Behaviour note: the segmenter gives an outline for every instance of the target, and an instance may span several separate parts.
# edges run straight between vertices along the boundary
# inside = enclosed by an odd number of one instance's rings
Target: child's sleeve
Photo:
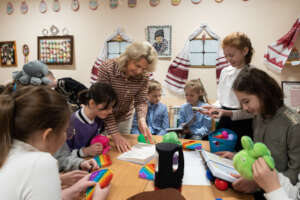
[[[179,127],[182,127],[182,124],[186,122],[187,121],[185,111],[184,106],[183,104],[180,108],[179,113]]]
[[[158,135],[162,135],[166,134],[166,129],[169,128],[169,120],[167,107],[164,105],[162,113],[163,113],[161,128],[161,129],[158,133]]]
[[[285,192],[282,187],[274,191],[267,193],[264,194],[264,196],[265,196],[267,200],[291,200],[293,199],[288,198],[288,196]]]
[[[197,121],[193,123],[197,126],[191,126],[190,131],[191,129],[191,132],[195,135],[205,136],[205,135],[209,134],[211,127],[212,124],[211,119],[209,116],[198,113],[200,114],[200,121]]]
[[[136,113],[135,112],[132,124],[131,133],[132,134],[140,134],[140,132],[138,128],[138,125]]]

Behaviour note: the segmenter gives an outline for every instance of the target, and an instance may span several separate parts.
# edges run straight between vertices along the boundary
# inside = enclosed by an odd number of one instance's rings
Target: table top
[[[113,178],[111,182],[111,189],[107,200],[125,200],[131,196],[144,191],[154,191],[153,181],[142,179],[138,177],[138,173],[142,166],[142,165],[135,164],[130,162],[118,160],[117,158],[120,154],[117,150],[111,141],[111,149],[108,154],[109,154],[112,162],[112,165],[108,167],[112,170],[113,174]],[[182,185],[182,195],[188,200],[199,200],[199,196],[203,200],[213,200],[217,198],[220,198],[224,200],[239,200],[243,199],[248,200],[254,198],[252,196],[236,192],[231,189],[227,189],[226,191],[221,191],[216,189],[214,185],[208,186],[196,186]],[[131,146],[137,143],[137,135],[122,135],[130,142]],[[209,150],[209,145],[208,141],[201,141],[203,149]],[[156,142],[160,142],[162,138],[161,136],[155,136]]]

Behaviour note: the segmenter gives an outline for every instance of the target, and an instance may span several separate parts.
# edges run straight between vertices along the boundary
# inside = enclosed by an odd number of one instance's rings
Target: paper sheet
[[[184,170],[183,185],[209,185],[207,186],[211,185],[210,181],[207,179],[206,174],[206,170],[199,152],[197,151],[184,151]]]

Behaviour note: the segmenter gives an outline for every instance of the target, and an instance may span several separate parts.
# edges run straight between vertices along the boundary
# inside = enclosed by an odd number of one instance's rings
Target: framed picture
[[[282,81],[282,88],[284,96],[284,104],[290,108],[298,112],[300,108],[300,81]]]
[[[147,31],[146,29],[147,35],[147,39],[153,46],[156,50],[158,54],[159,57],[171,57],[171,51],[172,37],[171,39],[172,33],[172,29],[171,25],[164,25],[162,26],[147,26]]]
[[[0,42],[0,61],[1,66],[17,66],[17,59],[16,46],[16,42],[14,41],[6,41],[4,42]]]
[[[38,59],[42,62],[48,65],[72,65],[73,63],[73,36],[69,35],[64,35],[66,36],[42,36],[38,37]]]

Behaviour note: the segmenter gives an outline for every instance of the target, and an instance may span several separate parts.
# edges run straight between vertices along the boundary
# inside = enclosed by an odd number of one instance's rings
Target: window
[[[117,36],[107,42],[107,49],[108,47],[107,54],[107,58],[110,59],[119,57],[125,51],[127,47],[130,43],[131,42],[127,41],[124,39],[119,35],[117,35]]]
[[[204,31],[201,33],[196,37],[190,41],[190,47],[189,45],[191,67],[215,67],[216,65],[216,60],[218,53],[218,48],[219,40],[216,38],[211,37],[211,36]]]

